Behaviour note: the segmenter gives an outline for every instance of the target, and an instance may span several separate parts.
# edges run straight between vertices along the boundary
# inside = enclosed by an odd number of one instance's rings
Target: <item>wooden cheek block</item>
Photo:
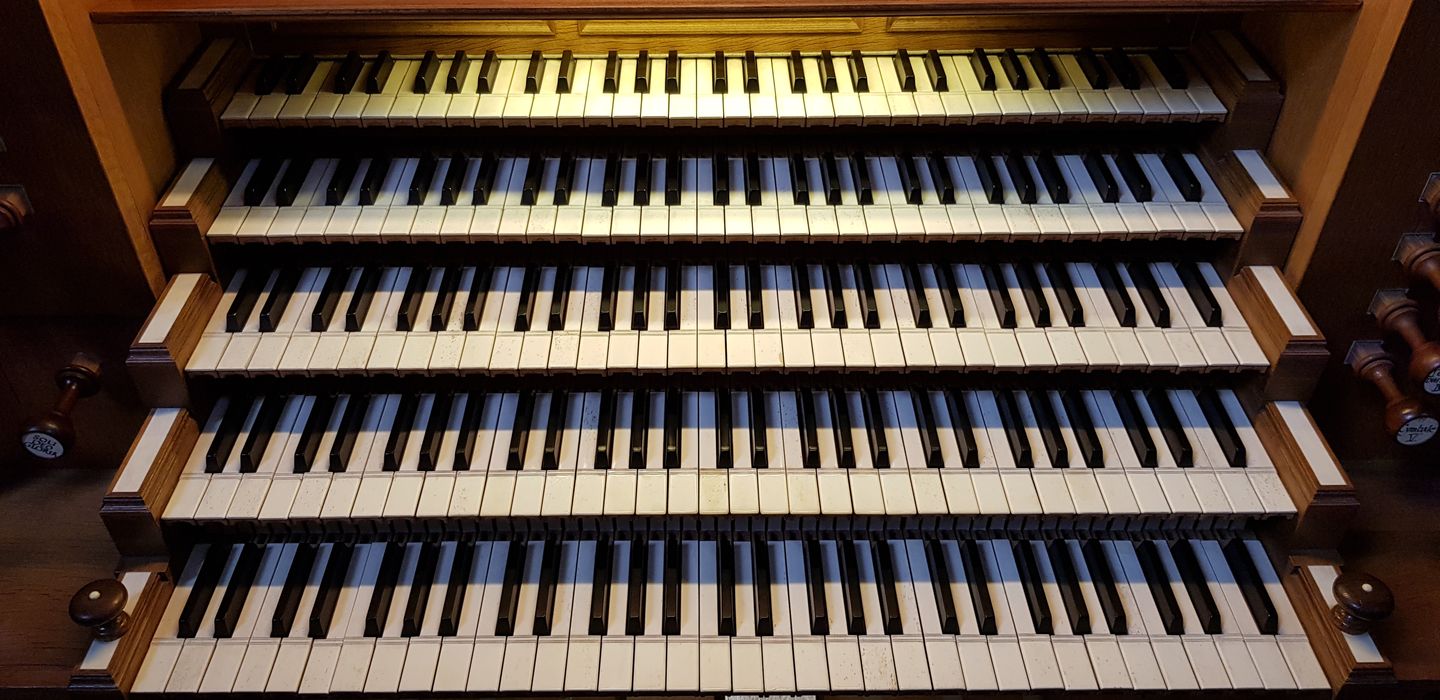
[[[1229,274],[1249,265],[1284,265],[1304,217],[1299,204],[1273,171],[1258,150],[1215,151],[1207,147],[1203,152],[1207,165],[1214,174],[1217,184],[1244,231],[1238,245],[1217,264]]]
[[[113,641],[93,641],[84,658],[71,673],[69,688],[72,692],[120,697],[131,688],[140,670],[154,633],[173,589],[173,582],[166,574],[142,571],[124,573],[119,581],[127,588],[128,598],[125,609],[130,616],[130,626],[124,635]]]
[[[1333,589],[1341,570],[1331,564],[1303,562],[1281,577],[1288,596],[1295,604],[1296,612],[1332,688],[1341,689],[1341,697],[1354,693],[1353,697],[1365,697],[1365,686],[1387,686],[1396,682],[1391,662],[1383,656],[1369,633],[1351,635],[1341,632],[1330,609],[1337,603]]]
[[[101,517],[122,557],[154,558],[164,556],[167,551],[160,527],[160,520],[175,488],[181,471],[198,438],[199,426],[185,408],[159,408],[150,412],[102,501]]]
[[[143,404],[150,407],[188,406],[189,399],[184,370],[222,293],[220,287],[205,274],[185,273],[172,278],[132,344],[126,363]]]
[[[1334,551],[1357,513],[1359,506],[1354,487],[1303,405],[1294,401],[1279,401],[1268,404],[1256,416],[1255,424],[1262,441],[1275,462],[1278,475],[1297,509],[1287,544],[1291,551]]]
[[[205,234],[213,223],[232,186],[233,178],[227,176],[224,168],[212,158],[197,158],[190,161],[173,182],[152,213],[149,225],[150,232],[165,271],[170,274],[191,272],[208,273],[214,268]]]
[[[1260,381],[1259,395],[1267,401],[1287,400],[1304,401],[1312,395],[1329,357],[1324,338],[1277,269],[1269,266],[1253,266],[1244,268],[1230,278],[1227,287],[1270,363],[1270,369]]]

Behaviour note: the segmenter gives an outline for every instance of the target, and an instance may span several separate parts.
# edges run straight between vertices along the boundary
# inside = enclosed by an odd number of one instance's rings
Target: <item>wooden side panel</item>
[[[177,409],[157,409],[148,416],[105,495],[100,512],[117,550],[125,557],[163,559],[167,553],[160,526],[160,517],[169,501],[181,471],[198,437],[199,427],[187,410]]]
[[[208,275],[188,273],[173,278],[132,345],[126,366],[134,380],[143,405],[153,407],[174,407],[189,405],[189,394],[184,375],[184,369],[222,293],[220,288]]]
[[[1309,398],[1329,356],[1324,338],[1273,267],[1246,267],[1228,280],[1227,286],[1272,367],[1263,378],[1260,396],[1267,400],[1304,400]]]
[[[1329,564],[1307,562],[1299,565],[1282,577],[1282,581],[1327,678],[1340,697],[1368,698],[1379,689],[1374,686],[1387,686],[1394,683],[1395,678],[1391,664],[1375,651],[1369,634],[1352,637],[1340,632],[1330,614],[1335,599],[1329,590],[1339,569]]]
[[[1285,545],[1289,550],[1334,552],[1360,507],[1354,488],[1345,472],[1315,429],[1310,417],[1302,407],[1272,404],[1267,405],[1255,417],[1256,430],[1274,462],[1281,480],[1297,509],[1296,517],[1284,526],[1288,530]]]
[[[130,628],[124,636],[112,642],[93,642],[87,654],[70,678],[69,689],[76,693],[114,697],[120,697],[129,690],[138,674],[159,621],[169,600],[174,585],[168,574],[136,572],[122,575],[130,590],[129,580],[133,577],[143,577],[144,581],[138,592],[131,589],[133,604],[126,604],[130,614]]]

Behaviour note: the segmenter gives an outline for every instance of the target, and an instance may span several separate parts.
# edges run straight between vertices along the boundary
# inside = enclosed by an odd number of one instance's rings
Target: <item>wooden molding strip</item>
[[[167,575],[160,573],[137,571],[124,573],[120,579],[129,594],[125,609],[130,616],[130,626],[125,635],[113,642],[93,641],[84,658],[72,673],[68,689],[73,692],[106,694],[112,697],[127,693],[137,677],[150,645],[151,640],[172,592],[173,584]]]
[[[166,407],[187,406],[189,402],[184,370],[215,307],[219,303],[222,290],[207,274],[183,273],[172,278],[132,344],[126,363],[143,404],[150,407]]]
[[[1396,680],[1391,664],[1380,652],[1370,634],[1348,635],[1339,630],[1330,611],[1335,602],[1332,585],[1341,572],[1338,567],[1328,564],[1301,564],[1283,578],[1284,584],[1319,661],[1333,689],[1338,693],[1348,688],[1353,692],[1364,692],[1359,686],[1394,684]]]
[[[160,526],[160,519],[175,489],[180,473],[198,438],[199,427],[185,408],[159,408],[150,412],[102,501],[101,516],[120,554],[125,557],[161,558],[168,555]]]
[[[1324,338],[1276,267],[1270,266],[1248,266],[1230,278],[1227,287],[1270,363],[1271,369],[1261,381],[1260,394],[1264,400],[1306,400],[1311,396],[1329,357]]]
[[[187,163],[162,197],[152,213],[149,225],[152,239],[160,256],[166,273],[172,275],[183,273],[211,273],[215,269],[204,234],[212,224],[231,188],[232,182],[214,158],[196,158]]]
[[[1303,220],[1300,204],[1271,168],[1261,152],[1251,149],[1213,151],[1208,143],[1201,154],[1227,202],[1245,231],[1239,245],[1234,247],[1221,262],[1225,272],[1233,274],[1244,267],[1255,265],[1283,267]]]
[[[1258,434],[1275,464],[1277,473],[1298,512],[1290,525],[1286,546],[1292,551],[1334,551],[1358,511],[1359,505],[1353,485],[1304,406],[1296,401],[1279,401],[1268,404],[1257,414],[1254,422]]]

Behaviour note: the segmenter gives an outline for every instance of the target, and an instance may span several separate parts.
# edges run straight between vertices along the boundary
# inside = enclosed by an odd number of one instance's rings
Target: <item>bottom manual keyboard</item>
[[[1328,683],[1264,550],[1255,540],[972,539],[964,532],[891,539],[863,531],[798,536],[714,533],[699,540],[675,532],[603,534],[594,539],[516,538],[506,540],[340,543],[198,544],[178,580],[132,691],[139,693],[655,692],[764,693],[948,690],[1328,690]]]

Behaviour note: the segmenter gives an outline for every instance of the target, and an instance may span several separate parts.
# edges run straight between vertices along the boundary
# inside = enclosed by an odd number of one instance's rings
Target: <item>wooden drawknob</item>
[[[1415,235],[1408,235],[1402,238],[1397,250],[1397,256],[1400,263],[1411,276],[1428,281],[1435,289],[1440,289],[1440,245],[1429,236]]]
[[[71,599],[69,609],[70,618],[79,625],[89,628],[96,639],[103,641],[112,641],[124,635],[128,628],[130,616],[124,610],[128,597],[127,589],[116,579],[106,578],[92,581],[80,589]]]
[[[1371,382],[1378,388],[1386,402],[1384,421],[1388,433],[1401,445],[1412,446],[1428,442],[1440,429],[1440,421],[1430,414],[1419,401],[1403,393],[1398,386],[1392,374],[1394,363],[1393,357],[1384,351],[1379,342],[1357,342],[1352,345],[1348,361],[1357,376]]]
[[[31,454],[42,459],[59,459],[74,443],[76,432],[70,415],[79,399],[94,395],[100,389],[101,366],[98,359],[86,353],[77,353],[68,364],[57,373],[55,380],[62,392],[50,410],[29,420],[22,433],[22,446]]]
[[[1330,610],[1340,631],[1355,635],[1367,633],[1374,624],[1390,616],[1394,609],[1394,597],[1388,586],[1374,576],[1363,573],[1343,573],[1335,581],[1332,588],[1336,603]]]
[[[1408,377],[1420,386],[1425,393],[1431,395],[1440,395],[1440,343],[1427,339],[1419,325],[1418,304],[1400,290],[1385,290],[1377,293],[1371,309],[1381,329],[1400,336],[1411,349],[1411,357],[1408,369]]]

